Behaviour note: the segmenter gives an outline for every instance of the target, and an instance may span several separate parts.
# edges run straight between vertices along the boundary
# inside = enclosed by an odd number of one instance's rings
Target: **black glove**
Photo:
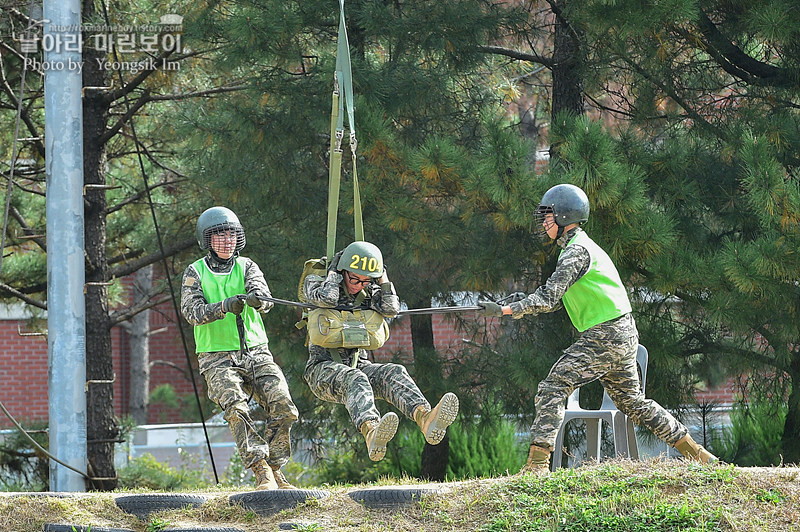
[[[256,291],[252,291],[247,294],[246,299],[246,304],[251,307],[262,312],[266,312],[270,310],[273,306],[273,302],[262,299],[267,296],[261,292]]]
[[[339,268],[339,262],[343,253],[344,249],[340,251],[334,255],[328,268],[328,271],[337,271]]]
[[[481,310],[476,311],[480,314],[485,317],[499,317],[503,316],[502,307],[500,304],[490,301],[478,301],[478,305],[482,307]]]
[[[237,315],[241,314],[244,309],[245,301],[245,296],[240,294],[235,296],[229,297],[222,301],[222,308],[223,312],[228,313],[233,313]]]

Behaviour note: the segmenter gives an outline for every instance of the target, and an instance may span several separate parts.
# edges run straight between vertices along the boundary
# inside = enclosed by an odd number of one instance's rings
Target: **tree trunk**
[[[553,53],[554,65],[552,69],[552,80],[553,84],[551,108],[551,120],[555,121],[558,114],[562,112],[567,112],[577,117],[584,113],[583,85],[583,66],[584,60],[580,38],[569,25],[569,21],[564,19],[563,15],[557,14],[554,35],[554,48]],[[556,5],[558,12],[562,13],[566,4],[565,0],[557,0]],[[558,146],[554,144],[550,148],[550,155],[554,160],[558,155]]]
[[[149,385],[150,381],[149,358],[150,310],[144,310],[131,319],[130,338],[130,381],[129,412],[131,416],[139,426],[147,423],[149,400]],[[147,301],[148,295],[152,285],[152,277],[153,267],[151,265],[138,270],[135,275],[133,290],[133,302],[134,306]]]
[[[448,432],[439,444],[434,446],[426,443],[423,449],[421,460],[421,467],[420,480],[443,482],[446,480],[446,474],[449,461],[449,435]]]
[[[800,463],[800,357],[795,350],[788,372],[791,383],[791,389],[788,400],[788,405],[781,445],[783,453],[783,462],[789,464],[795,464]]]
[[[412,315],[410,324],[414,357],[415,375],[421,388],[430,390],[435,382],[442,383],[443,377],[434,344],[434,339],[431,315]],[[426,443],[422,452],[420,479],[436,481],[444,481],[446,470],[449,460],[449,438],[445,437],[438,445],[433,446]],[[430,305],[430,300],[415,303],[413,308],[422,308]],[[438,372],[434,368],[439,368]]]
[[[114,457],[115,442],[119,436],[118,425],[114,415],[113,402],[113,371],[109,312],[107,295],[108,267],[106,256],[106,203],[105,190],[99,187],[105,186],[106,159],[105,146],[100,141],[101,135],[105,132],[108,118],[108,105],[102,97],[103,91],[95,89],[85,91],[83,115],[84,156],[85,210],[85,231],[86,287],[85,291],[86,321],[87,431],[87,451],[90,476],[103,480],[89,481],[89,488],[96,490],[114,490],[117,485]],[[108,85],[105,71],[98,68],[99,52],[89,47],[84,47],[83,64],[83,87],[104,87]],[[91,20],[95,14],[94,1],[83,0],[83,20]]]

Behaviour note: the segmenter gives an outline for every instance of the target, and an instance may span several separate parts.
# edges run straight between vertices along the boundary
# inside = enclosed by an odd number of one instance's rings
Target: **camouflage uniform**
[[[549,374],[539,385],[535,400],[536,417],[531,430],[531,444],[553,450],[556,438],[564,417],[566,399],[575,389],[595,380],[599,380],[619,410],[631,418],[634,422],[645,426],[661,439],[672,446],[688,433],[687,428],[656,402],[645,397],[641,389],[636,360],[638,333],[632,314],[627,313],[619,317],[596,325],[584,331],[576,342],[567,348],[551,369]],[[545,284],[522,300],[511,304],[512,318],[519,319],[524,315],[552,312],[563,307],[562,298],[567,289],[588,271],[591,257],[585,247],[575,244],[567,245],[581,228],[576,227],[565,233],[556,242],[564,250],[558,260],[556,268]]]
[[[416,407],[423,406],[427,412],[431,407],[403,365],[390,363],[384,364],[374,363],[368,360],[367,350],[342,348],[331,350],[309,343],[309,357],[303,377],[316,397],[322,400],[345,405],[355,426],[359,429],[366,420],[379,420],[380,416],[374,402],[376,397],[386,400],[411,420]],[[359,294],[350,295],[342,284],[343,275],[332,269],[325,277],[309,273],[303,287],[307,302],[316,306],[328,308],[354,308]],[[360,292],[366,297],[359,306],[373,309],[388,318],[396,316],[400,308],[400,302],[390,282],[381,286],[371,283]],[[342,363],[335,361],[331,351],[335,351]],[[353,355],[358,357],[356,368],[352,367]]]
[[[243,463],[248,468],[262,459],[275,466],[283,466],[291,458],[290,432],[291,426],[298,418],[298,412],[291,398],[287,382],[279,366],[275,363],[267,344],[249,346],[244,350],[198,353],[199,370],[206,380],[209,398],[223,409],[225,418],[234,437]],[[199,274],[194,266],[189,266],[183,275],[181,310],[184,317],[193,326],[202,325],[224,318],[225,314],[222,310],[222,302],[208,303],[203,293]],[[260,269],[254,261],[245,258],[245,292],[257,291],[263,294],[270,295],[268,286]],[[268,413],[264,436],[259,435],[250,416],[248,403],[251,396]],[[219,273],[230,271],[231,265],[222,263],[210,253],[205,257],[206,265],[213,271]],[[259,312],[263,316],[273,305],[268,302]]]

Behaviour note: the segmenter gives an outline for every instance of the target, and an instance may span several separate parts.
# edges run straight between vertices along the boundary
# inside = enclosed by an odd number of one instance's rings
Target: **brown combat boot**
[[[414,412],[413,417],[414,421],[419,425],[426,440],[431,445],[436,445],[440,443],[444,437],[447,427],[452,424],[457,415],[459,407],[459,400],[455,394],[449,392],[444,395],[436,406],[431,410],[427,410],[422,406],[417,407]]]
[[[285,476],[282,472],[279,466],[271,464],[270,465],[278,489],[298,489],[290,483],[289,483]]]
[[[256,490],[270,490],[277,489],[278,487],[271,468],[266,461],[262,459],[253,464],[251,468],[255,476],[257,485]]]
[[[550,449],[537,446],[532,444],[529,450],[529,454],[527,462],[520,470],[519,474],[524,474],[529,473],[538,474],[547,473],[549,470],[549,466],[551,453]]]
[[[713,463],[718,461],[718,458],[712,454],[701,445],[695,442],[691,436],[688,434],[675,443],[674,447],[682,455],[688,459],[705,463]]]
[[[384,458],[386,451],[386,445],[392,438],[395,434],[399,423],[399,418],[395,413],[389,412],[377,421],[373,420],[368,420],[361,425],[360,430],[365,439],[368,450],[369,458],[373,461],[379,461]]]

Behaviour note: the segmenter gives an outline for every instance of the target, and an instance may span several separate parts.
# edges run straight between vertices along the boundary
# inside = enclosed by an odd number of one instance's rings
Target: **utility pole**
[[[79,0],[43,0],[43,27],[45,120],[46,174],[48,345],[49,365],[49,451],[59,460],[80,471],[87,472],[86,413],[86,331],[84,294],[85,272],[84,245],[82,82],[81,4]],[[81,492],[87,490],[83,476],[52,460],[50,464],[50,487],[52,491]]]

